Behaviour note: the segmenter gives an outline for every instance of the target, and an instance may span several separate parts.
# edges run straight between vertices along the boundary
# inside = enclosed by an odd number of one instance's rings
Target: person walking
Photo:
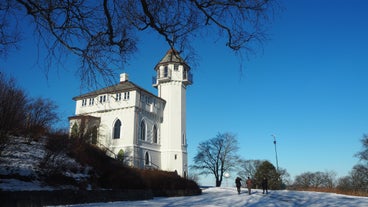
[[[239,177],[238,176],[235,180],[235,182],[238,194],[240,194],[241,190],[241,180],[243,180]]]
[[[246,182],[246,183],[248,190],[249,195],[251,195],[252,181],[249,176]]]
[[[268,180],[265,176],[262,181],[262,183],[263,195],[266,191],[266,194],[268,194]]]

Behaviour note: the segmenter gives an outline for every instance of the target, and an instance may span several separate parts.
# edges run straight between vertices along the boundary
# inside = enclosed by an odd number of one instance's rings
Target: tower
[[[175,171],[181,176],[186,177],[188,172],[187,157],[186,130],[186,87],[192,84],[192,75],[190,72],[190,68],[180,56],[177,51],[170,49],[158,64],[155,66],[156,76],[154,80],[153,86],[158,89],[158,96],[166,101],[163,116],[163,120],[160,131],[161,142],[161,169],[169,171]]]

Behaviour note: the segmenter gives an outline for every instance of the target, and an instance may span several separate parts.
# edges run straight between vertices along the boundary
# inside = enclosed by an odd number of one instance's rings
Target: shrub
[[[143,170],[126,166],[122,162],[117,159],[114,159],[106,155],[106,152],[94,145],[85,142],[84,139],[71,139],[64,135],[56,135],[55,137],[49,138],[46,147],[48,152],[45,157],[44,166],[48,166],[49,172],[50,172],[46,180],[47,182],[55,185],[59,183],[64,184],[83,186],[88,186],[82,182],[76,181],[60,173],[67,170],[71,171],[71,166],[59,165],[53,166],[49,164],[58,156],[62,154],[67,154],[83,166],[92,168],[89,172],[88,184],[94,188],[100,188],[116,190],[129,189],[151,189],[155,196],[167,196],[190,195],[199,194],[202,192],[196,182],[181,177],[175,172],[170,172],[158,170]]]

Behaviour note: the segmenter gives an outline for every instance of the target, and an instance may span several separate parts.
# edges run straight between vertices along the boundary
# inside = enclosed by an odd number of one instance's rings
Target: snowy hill
[[[46,170],[39,167],[47,152],[45,149],[45,143],[46,141],[43,137],[36,141],[27,139],[23,137],[10,137],[10,141],[5,147],[0,158],[0,190],[11,191],[23,191],[46,190],[68,189],[76,187],[70,186],[49,186],[44,183],[40,177],[40,173]],[[72,166],[73,172],[67,168],[64,168],[64,174],[75,179],[82,179],[88,177],[88,175],[79,164],[65,154],[61,153],[52,161],[55,163]]]
[[[358,197],[341,195],[329,193],[308,192],[292,191],[283,190],[281,191],[272,191],[266,195],[262,194],[261,190],[256,190],[250,195],[243,189],[241,194],[238,195],[235,188],[217,188],[213,187],[213,188],[204,189],[202,195],[196,196],[181,197],[159,198],[154,198],[153,200],[135,201],[100,203],[77,205],[73,206],[104,207],[112,206],[116,207],[123,206],[146,207],[150,206],[161,207],[212,207],[216,206],[221,207],[287,207],[299,207],[303,206],[322,207],[368,207],[368,197]]]
[[[306,192],[290,191],[285,190],[281,191],[271,191],[268,195],[263,195],[260,190],[253,190],[253,195],[248,195],[245,189],[242,189],[242,193],[238,195],[235,188],[213,188],[203,189],[202,194],[198,196],[176,197],[165,198],[163,197],[156,197],[152,200],[97,203],[74,205],[77,206],[131,206],[153,206],[157,207],[164,206],[178,206],[199,206],[203,207],[210,206],[248,206],[255,207],[259,206],[266,207],[290,207],[309,206],[322,207],[326,206],[353,207],[364,207],[368,206],[368,197],[358,197],[341,195],[329,193]],[[40,170],[38,166],[45,154],[44,144],[43,140],[28,142],[26,139],[13,137],[12,142],[5,149],[0,159],[0,190],[11,191],[48,190],[65,189],[69,186],[62,186],[54,187],[43,184],[39,179],[38,174]],[[80,166],[73,160],[61,154],[60,159],[74,166]],[[72,177],[86,177],[87,173],[84,174],[77,170],[75,172],[65,172]]]

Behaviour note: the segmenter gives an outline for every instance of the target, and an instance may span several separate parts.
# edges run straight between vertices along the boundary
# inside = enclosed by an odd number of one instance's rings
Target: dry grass
[[[368,197],[368,192],[361,191],[355,190],[343,190],[335,188],[293,188],[293,190],[304,191],[322,192],[331,193],[341,194],[346,195],[357,196],[361,196]]]

